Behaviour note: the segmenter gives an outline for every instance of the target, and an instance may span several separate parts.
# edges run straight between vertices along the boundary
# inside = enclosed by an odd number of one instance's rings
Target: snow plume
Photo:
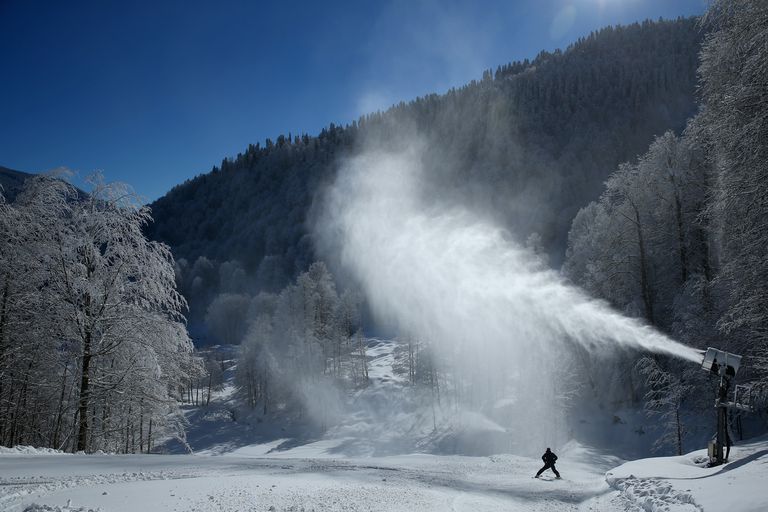
[[[558,415],[559,407],[552,399],[566,397],[569,391],[562,386],[573,349],[589,355],[604,354],[618,348],[643,350],[671,355],[698,363],[702,354],[671,339],[637,320],[624,316],[565,282],[557,272],[547,269],[533,253],[515,241],[505,229],[461,206],[446,206],[429,194],[430,183],[424,173],[424,153],[417,144],[401,151],[371,149],[346,160],[326,195],[318,225],[320,245],[333,253],[344,270],[349,272],[363,290],[377,320],[397,329],[398,333],[429,341],[455,371],[473,379],[472,393],[481,393],[487,408],[495,403],[533,399],[536,405],[526,409],[533,416],[518,426],[535,432],[541,420]]]

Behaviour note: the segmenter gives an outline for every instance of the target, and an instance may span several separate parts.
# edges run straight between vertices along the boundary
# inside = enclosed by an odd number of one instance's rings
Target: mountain
[[[680,132],[696,109],[697,58],[703,33],[693,17],[604,28],[581,39],[563,51],[543,52],[531,61],[516,62],[485,72],[482,79],[441,95],[433,94],[364,117],[346,126],[329,125],[316,136],[287,134],[254,145],[206,173],[179,185],[152,204],[155,221],[148,235],[169,244],[179,262],[182,290],[192,304],[191,317],[199,316],[214,293],[278,289],[315,259],[312,236],[308,228],[313,202],[324,184],[332,178],[344,156],[354,154],[372,140],[385,145],[402,145],[416,137],[426,148],[428,169],[436,197],[459,202],[491,214],[522,240],[534,233],[555,267],[562,262],[570,223],[579,209],[600,195],[604,181],[618,164],[644,152],[654,137],[670,129]]]
[[[19,171],[0,166],[0,191],[7,202],[13,202],[22,190],[27,179],[36,175],[36,174]],[[87,193],[78,187],[74,187],[75,195],[76,200],[87,198]],[[56,179],[61,179],[70,182],[66,174],[58,174],[54,172],[49,174],[43,173],[42,174],[49,177],[53,176]]]
[[[33,175],[0,166],[0,184],[1,192],[7,201],[12,202],[21,190],[26,179]]]

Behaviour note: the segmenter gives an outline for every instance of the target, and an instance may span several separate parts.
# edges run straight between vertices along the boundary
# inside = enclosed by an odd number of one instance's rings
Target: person
[[[559,480],[561,478],[560,474],[555,467],[555,463],[558,458],[548,447],[542,457],[544,465],[536,474],[535,478],[538,478],[546,469],[551,469]]]

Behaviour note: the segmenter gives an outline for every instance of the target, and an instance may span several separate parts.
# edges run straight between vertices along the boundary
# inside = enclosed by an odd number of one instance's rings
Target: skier
[[[551,469],[555,474],[557,479],[561,478],[559,473],[555,467],[555,463],[558,458],[548,447],[542,457],[542,459],[545,465],[537,472],[535,478],[539,478],[540,475],[547,469]]]

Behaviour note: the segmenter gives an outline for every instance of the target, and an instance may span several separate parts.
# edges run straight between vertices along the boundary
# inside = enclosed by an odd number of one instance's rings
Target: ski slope
[[[111,455],[55,455],[7,454],[0,456],[0,509],[5,510],[91,510],[120,511],[153,510],[237,511],[242,510],[278,511],[321,510],[442,511],[579,510],[582,503],[609,490],[599,465],[575,460],[562,466],[563,480],[532,479],[540,464],[535,460],[507,455],[487,457],[412,455],[380,458],[338,459],[329,457],[329,447],[310,446],[273,457],[162,455],[123,456]],[[319,454],[324,457],[303,458],[306,453]]]
[[[533,459],[508,455],[481,457],[418,455],[358,458],[333,458],[333,443],[328,441],[287,451],[271,457],[173,455],[89,455],[17,453],[0,453],[0,510],[107,511],[409,511],[636,511],[764,511],[768,505],[768,441],[761,440],[734,448],[731,463],[719,468],[704,468],[695,464],[702,451],[680,457],[652,458],[628,462],[615,467],[617,460],[573,442],[561,451],[558,466],[564,478],[556,481],[546,472],[542,479],[531,478],[541,464]]]
[[[768,511],[768,437],[734,447],[729,465],[718,468],[703,468],[703,450],[680,457],[651,458],[625,462],[609,453],[572,441],[556,449],[562,480],[557,480],[547,471],[540,480],[532,478],[541,465],[540,459],[505,454],[486,456],[440,455],[402,451],[390,456],[393,448],[407,448],[395,430],[414,420],[401,414],[384,418],[364,411],[321,436],[272,425],[257,429],[244,418],[234,420],[232,412],[237,402],[232,383],[233,359],[228,386],[216,393],[209,407],[187,408],[190,425],[187,441],[196,454],[156,455],[62,454],[52,450],[21,447],[0,449],[0,511],[294,511],[608,511]],[[402,375],[393,369],[397,366],[394,342],[376,340],[369,348],[371,385],[364,391],[367,400],[373,398],[386,406],[401,398]],[[463,419],[463,436],[484,437],[501,428],[480,420]],[[431,417],[412,432],[432,431]],[[452,436],[455,424],[443,432]]]

